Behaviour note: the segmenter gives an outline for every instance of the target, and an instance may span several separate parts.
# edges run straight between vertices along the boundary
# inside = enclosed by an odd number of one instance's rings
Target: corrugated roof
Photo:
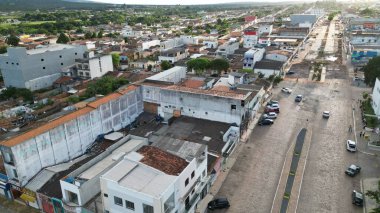
[[[86,107],[56,119],[48,122],[45,124],[29,131],[10,139],[1,142],[1,145],[11,147],[28,140],[39,135],[44,133],[52,129],[61,125],[78,117],[86,114],[93,110],[93,109],[94,108]]]

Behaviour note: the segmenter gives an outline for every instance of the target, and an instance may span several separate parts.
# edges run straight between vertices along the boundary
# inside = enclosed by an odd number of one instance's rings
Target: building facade
[[[262,60],[264,56],[265,50],[264,48],[253,48],[244,53],[243,66],[244,69],[253,69],[256,63],[257,62]]]
[[[62,68],[74,64],[76,59],[83,58],[83,54],[86,50],[86,46],[75,46],[69,45],[57,44],[44,47],[38,49],[28,50],[22,47],[9,47],[6,54],[0,55],[0,67],[6,88],[10,86],[20,88],[26,88],[33,91],[52,86],[53,82],[60,77]]]
[[[80,76],[79,77],[92,79],[101,77],[110,71],[113,71],[114,65],[113,67],[112,56],[110,55],[96,55],[92,52],[88,52],[83,59],[76,59],[76,65],[77,71],[76,76]]]

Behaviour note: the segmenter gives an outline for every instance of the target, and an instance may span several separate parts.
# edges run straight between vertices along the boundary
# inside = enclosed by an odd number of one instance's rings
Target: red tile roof
[[[144,157],[140,162],[159,170],[169,175],[173,175],[177,176],[187,167],[188,163],[186,160],[170,153],[153,146],[142,146],[137,152],[144,156]]]

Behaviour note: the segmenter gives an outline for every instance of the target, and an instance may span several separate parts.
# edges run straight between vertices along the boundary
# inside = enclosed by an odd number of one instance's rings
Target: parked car
[[[271,119],[263,119],[258,122],[258,123],[260,126],[265,125],[272,125],[273,124],[273,120]]]
[[[277,113],[273,112],[269,112],[263,115],[263,117],[267,119],[276,119],[277,117]]]
[[[330,116],[330,112],[328,111],[324,111],[322,114],[323,118],[327,118],[327,120]]]
[[[269,106],[273,104],[279,104],[279,102],[275,100],[272,100],[268,102],[267,105],[268,106]]]
[[[351,140],[347,140],[346,145],[346,149],[351,152],[356,152],[357,148],[356,147],[356,142]]]
[[[213,200],[208,203],[208,209],[212,210],[217,209],[221,209],[230,207],[230,204],[227,198],[218,198]]]
[[[291,94],[292,92],[293,91],[289,88],[282,88],[282,90],[281,91],[285,93]]]
[[[297,95],[295,99],[295,102],[301,102],[303,98],[303,96],[301,95]]]
[[[295,71],[289,71],[285,74],[287,75],[291,75],[295,74]]]
[[[280,112],[279,108],[271,107],[272,106],[267,106],[265,109],[265,113],[273,112],[278,113]]]
[[[357,174],[360,173],[361,167],[360,167],[356,165],[353,164],[351,165],[346,169],[345,174],[347,174],[349,176],[353,177]]]
[[[353,189],[352,196],[352,203],[355,205],[359,206],[363,206],[363,194],[361,192],[354,190]]]

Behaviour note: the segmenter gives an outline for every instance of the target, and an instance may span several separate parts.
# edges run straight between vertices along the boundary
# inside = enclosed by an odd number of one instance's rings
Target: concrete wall
[[[270,76],[271,75],[276,74],[274,75],[278,75],[280,74],[280,70],[263,69],[262,69],[254,69],[255,73],[259,73],[259,72],[265,75],[263,76],[266,77],[266,78]]]
[[[83,154],[86,150],[94,141],[99,134],[106,133],[112,130],[116,131],[129,124],[136,119],[139,114],[143,112],[143,103],[142,101],[141,88],[136,89],[116,99],[104,104],[93,110],[89,113],[76,118],[51,130],[10,148],[2,146],[2,152],[11,152],[15,160],[15,166],[5,163],[7,174],[11,179],[15,177],[12,170],[16,169],[18,175],[19,185],[23,186],[44,167],[50,166],[70,160]]]
[[[379,79],[376,79],[375,85],[373,89],[372,98],[372,106],[374,110],[374,113],[378,116],[380,116],[380,83]]]
[[[271,53],[265,55],[265,59],[277,61],[285,62],[289,59],[288,58],[287,56],[275,53],[269,54]]]
[[[8,48],[8,53],[0,56],[0,67],[5,83],[6,87],[12,86],[20,88],[27,88],[33,90],[37,90],[42,88],[51,86],[54,81],[60,77],[61,69],[75,63],[75,59],[83,57],[83,54],[86,49],[86,46],[77,46],[73,48],[67,48],[56,51],[49,51],[37,54],[28,54],[25,48],[20,47],[12,48]]]
[[[180,110],[182,115],[198,118],[229,123],[234,123],[240,124],[244,111],[244,107],[241,106],[241,101],[236,99],[231,99],[220,97],[201,94],[186,93],[177,91],[167,90],[162,89],[161,92],[161,105],[158,110],[160,115],[165,118],[169,115],[173,115],[173,110]],[[236,109],[231,109],[231,105],[236,105]]]

